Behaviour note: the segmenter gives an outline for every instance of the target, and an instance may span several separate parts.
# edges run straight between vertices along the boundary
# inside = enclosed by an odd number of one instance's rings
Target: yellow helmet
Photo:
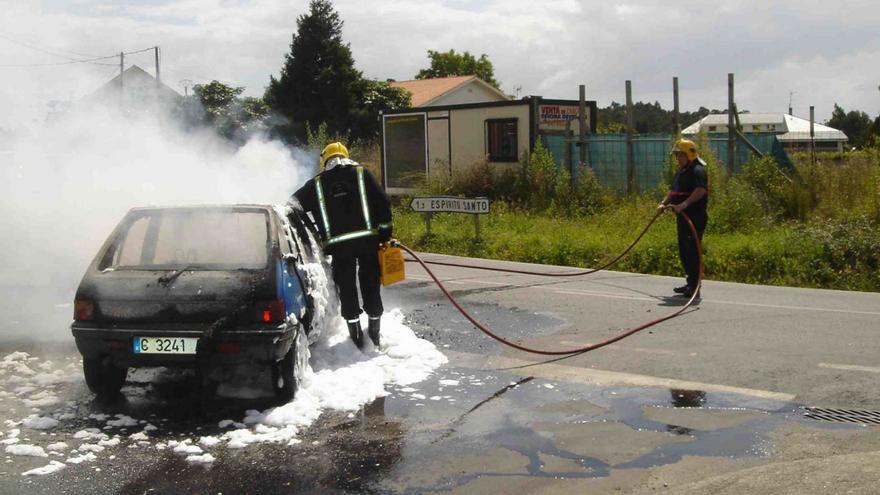
[[[696,144],[692,140],[686,139],[679,139],[674,145],[671,153],[680,152],[685,153],[689,161],[695,160],[698,156]]]
[[[321,170],[325,170],[326,162],[330,159],[337,156],[341,156],[345,158],[349,158],[349,153],[347,148],[340,142],[335,142],[326,146],[321,152],[320,159]]]

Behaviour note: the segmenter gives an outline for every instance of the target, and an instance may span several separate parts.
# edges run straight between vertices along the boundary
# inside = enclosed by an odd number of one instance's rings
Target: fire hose
[[[488,336],[503,344],[518,350],[539,355],[558,356],[580,354],[595,350],[619,341],[641,331],[681,315],[690,307],[698,296],[703,277],[703,256],[701,242],[695,226],[689,217],[683,212],[678,213],[686,222],[695,240],[700,268],[697,283],[690,298],[682,307],[671,313],[661,317],[624,330],[612,337],[597,343],[577,348],[558,350],[537,349],[518,344],[498,335],[474,318],[452,295],[439,279],[427,265],[429,264],[485,270],[498,272],[551,277],[567,277],[587,275],[609,268],[621,260],[642,238],[663,212],[665,210],[658,210],[636,238],[623,252],[596,268],[574,272],[556,273],[547,273],[522,270],[496,268],[447,262],[429,261],[423,261],[413,250],[398,242],[398,246],[414,258],[430,276],[453,306],[474,326]]]

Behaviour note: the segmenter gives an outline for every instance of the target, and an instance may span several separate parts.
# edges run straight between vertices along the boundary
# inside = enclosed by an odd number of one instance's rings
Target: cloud
[[[875,62],[880,57],[880,10],[873,1],[822,2],[817,0],[764,2],[753,0],[717,4],[687,0],[673,3],[650,0],[634,0],[613,5],[597,1],[536,2],[527,0],[473,2],[461,0],[382,1],[338,0],[335,5],[345,23],[344,38],[350,43],[359,69],[372,78],[409,79],[427,64],[426,51],[452,49],[490,56],[505,92],[522,85],[522,94],[541,94],[549,97],[576,98],[578,84],[586,84],[589,97],[603,105],[624,99],[624,80],[632,79],[635,100],[657,101],[671,107],[671,77],[680,77],[683,109],[726,106],[726,73],[736,73],[738,106],[755,111],[782,111],[787,107],[789,90],[795,91],[796,113],[803,115],[810,104],[815,105],[820,118],[828,118],[835,102],[875,114],[880,111],[880,65]],[[164,80],[175,87],[182,78],[202,83],[213,78],[248,88],[246,94],[261,95],[270,74],[278,74],[299,16],[307,10],[307,0],[226,1],[222,0],[142,1],[115,4],[102,0],[85,0],[72,4],[10,2],[0,25],[2,32],[46,46],[100,54],[157,45],[162,47]],[[9,77],[0,94],[0,104],[21,100],[22,93],[34,99],[62,99],[80,95],[97,80],[111,76],[112,67],[67,67],[53,71],[27,70],[27,77]],[[58,60],[0,42],[0,55],[5,60]],[[130,61],[152,69],[151,54],[133,56]]]

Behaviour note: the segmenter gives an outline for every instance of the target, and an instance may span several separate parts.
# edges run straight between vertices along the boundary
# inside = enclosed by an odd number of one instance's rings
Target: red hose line
[[[700,238],[692,221],[684,212],[679,213],[686,221],[695,240],[698,256],[700,269],[696,288],[687,303],[677,310],[667,315],[625,330],[613,337],[595,344],[578,348],[562,350],[545,350],[532,348],[512,342],[496,334],[478,321],[461,306],[432,271],[428,268],[427,263],[512,273],[556,277],[561,277],[590,274],[606,268],[614,264],[618,261],[635,246],[662,213],[661,209],[651,220],[631,245],[622,253],[601,268],[594,269],[573,273],[544,273],[505,269],[498,269],[468,265],[437,262],[425,262],[409,248],[402,244],[398,244],[419,263],[434,281],[454,307],[469,321],[478,329],[490,337],[505,345],[525,352],[542,355],[564,355],[579,354],[595,350],[621,340],[636,333],[676,317],[680,315],[690,307],[699,293],[703,277],[703,256]]]
[[[642,230],[632,243],[623,251],[615,257],[598,267],[590,269],[573,272],[555,273],[538,272],[512,269],[496,268],[474,265],[459,264],[450,262],[428,261],[426,263],[434,265],[469,268],[483,270],[507,273],[555,277],[568,277],[588,275],[605,270],[618,262],[632,250],[644,236],[657,219],[664,211],[659,209],[646,226]]]

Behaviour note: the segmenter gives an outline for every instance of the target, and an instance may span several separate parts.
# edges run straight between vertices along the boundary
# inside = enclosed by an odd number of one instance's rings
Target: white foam
[[[67,466],[65,464],[57,461],[52,460],[48,465],[23,472],[21,476],[39,476],[51,474],[61,470]]]
[[[126,415],[118,414],[115,416],[117,419],[107,421],[106,424],[113,427],[127,427],[136,426],[139,424],[138,420],[132,418]]]
[[[63,442],[56,442],[58,443],[53,443],[46,446],[46,450],[53,451],[58,451],[67,450],[69,447],[67,443]]]
[[[205,464],[214,462],[217,459],[209,453],[206,453],[201,455],[191,455],[187,456],[185,460],[192,463],[203,463]]]
[[[114,447],[119,445],[121,441],[118,437],[114,437],[114,438],[106,440],[101,440],[97,443],[101,446],[106,447]]]
[[[25,444],[16,444],[12,445],[8,445],[5,449],[5,453],[18,456],[47,457],[49,456],[42,447]]]
[[[65,461],[68,463],[75,464],[80,464],[86,462],[91,462],[96,460],[97,458],[93,452],[87,452],[79,456],[69,458]]]
[[[382,325],[382,353],[372,349],[361,352],[350,340],[344,321],[336,316],[334,325],[328,325],[327,332],[312,348],[311,370],[306,370],[301,386],[292,402],[263,412],[249,411],[244,422],[255,427],[253,431],[239,428],[222,435],[230,448],[239,448],[254,442],[292,442],[300,429],[313,423],[324,410],[355,411],[365,404],[386,395],[385,385],[408,385],[425,379],[435,369],[447,361],[446,357],[432,344],[415,336],[412,330],[403,323],[404,316],[399,309],[384,314]],[[259,426],[277,427],[276,431],[260,431]]]
[[[439,380],[439,384],[445,386],[458,386],[459,384],[459,380],[443,379]]]
[[[210,448],[215,446],[220,443],[221,443],[221,439],[217,437],[213,436],[202,436],[199,441],[199,445],[205,448]]]
[[[45,430],[55,428],[60,422],[54,418],[35,415],[31,415],[23,420],[22,425],[27,428],[39,430]]]

